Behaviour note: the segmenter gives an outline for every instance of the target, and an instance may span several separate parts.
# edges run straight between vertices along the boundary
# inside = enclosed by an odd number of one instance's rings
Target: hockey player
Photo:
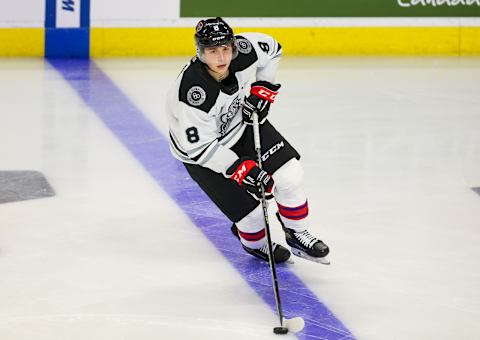
[[[280,84],[275,83],[277,66],[282,53],[282,46],[270,36],[259,33],[245,33],[237,36],[222,18],[218,17],[199,21],[194,38],[198,54],[182,70],[169,92],[167,100],[167,111],[170,133],[170,149],[176,158],[183,162],[189,174],[225,215],[233,222],[232,231],[239,239],[244,249],[249,253],[268,262],[268,253],[262,208],[260,203],[261,193],[259,185],[263,185],[269,198],[274,198],[278,206],[277,216],[283,227],[287,242],[294,254],[317,262],[328,263],[327,256],[329,249],[324,243],[308,232],[308,203],[303,187],[303,170],[299,162],[300,155],[278,131],[267,121],[269,110],[280,88]],[[263,170],[257,167],[252,125],[252,114],[255,110],[259,114]],[[285,262],[290,256],[290,250],[274,242],[273,251],[275,263]],[[248,86],[253,76],[256,80]]]

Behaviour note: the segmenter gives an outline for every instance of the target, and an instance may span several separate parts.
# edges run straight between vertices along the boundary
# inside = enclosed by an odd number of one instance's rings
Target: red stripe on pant
[[[287,207],[277,203],[279,210],[280,215],[288,219],[295,220],[300,220],[306,218],[308,215],[309,210],[308,205],[308,201],[305,202],[305,203],[300,206],[296,207]]]
[[[240,237],[245,240],[255,242],[253,241],[258,241],[265,237],[266,233],[265,234],[265,229],[263,229],[255,233],[248,233],[238,230]]]

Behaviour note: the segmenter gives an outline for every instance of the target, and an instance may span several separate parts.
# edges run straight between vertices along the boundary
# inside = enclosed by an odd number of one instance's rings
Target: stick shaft
[[[283,326],[283,314],[280,296],[279,292],[277,276],[275,263],[273,255],[273,245],[270,232],[268,214],[268,210],[265,195],[265,191],[263,185],[261,185],[261,189],[262,195],[261,202],[263,210],[265,227],[266,232],[269,257],[269,262],[274,292],[276,303],[277,311],[281,326]],[[257,154],[257,159],[259,168],[263,170],[262,164],[261,149],[261,144],[259,128],[258,116],[255,111],[253,114],[253,129],[255,150]]]

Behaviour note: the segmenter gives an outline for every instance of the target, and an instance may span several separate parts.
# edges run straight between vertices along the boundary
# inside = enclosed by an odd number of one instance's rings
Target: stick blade
[[[289,331],[287,327],[283,327],[282,326],[278,327],[275,327],[273,330],[274,333],[277,334],[287,334],[288,332]]]
[[[288,328],[289,331],[296,333],[296,332],[300,332],[304,328],[305,324],[304,319],[300,317],[296,317],[289,319],[283,318],[283,325]]]

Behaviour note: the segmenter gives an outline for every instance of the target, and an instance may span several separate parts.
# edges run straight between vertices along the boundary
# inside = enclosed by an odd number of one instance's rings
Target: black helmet
[[[233,58],[238,54],[235,39],[232,28],[220,17],[215,18],[211,18],[199,21],[196,27],[196,32],[194,36],[198,56],[202,61],[202,55],[205,48],[226,45],[232,45],[233,49]]]

